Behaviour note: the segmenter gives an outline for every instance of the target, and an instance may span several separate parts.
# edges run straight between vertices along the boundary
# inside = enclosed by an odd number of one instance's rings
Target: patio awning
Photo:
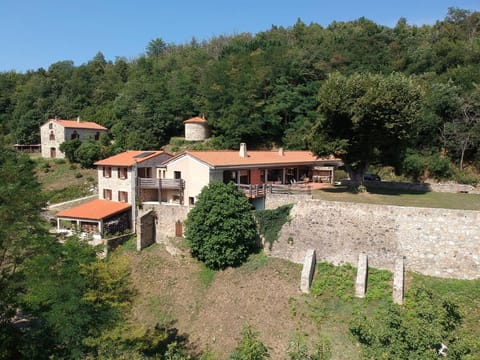
[[[107,200],[97,199],[90,202],[65,210],[58,213],[56,215],[57,218],[62,218],[91,220],[95,220],[97,221],[106,219],[111,217],[115,215],[126,211],[131,209],[131,205],[127,203],[118,202]]]

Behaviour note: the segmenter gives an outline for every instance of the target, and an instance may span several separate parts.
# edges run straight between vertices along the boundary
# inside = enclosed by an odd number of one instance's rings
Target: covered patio
[[[100,199],[97,199],[92,201],[67,210],[62,211],[56,214],[57,222],[57,233],[68,232],[76,232],[97,235],[111,234],[123,231],[130,228],[131,220],[131,204]]]

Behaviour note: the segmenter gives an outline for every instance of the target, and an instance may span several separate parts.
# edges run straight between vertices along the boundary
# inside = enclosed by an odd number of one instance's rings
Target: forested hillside
[[[252,148],[282,146],[291,149],[314,148],[319,139],[323,139],[326,131],[321,121],[327,116],[321,110],[329,93],[318,91],[332,74],[348,78],[369,72],[384,77],[400,72],[415,88],[415,99],[417,106],[408,118],[409,126],[394,134],[400,141],[391,152],[372,146],[368,162],[392,165],[399,171],[413,178],[421,177],[423,169],[430,167],[431,174],[450,175],[443,160],[448,159],[459,168],[469,165],[480,167],[479,138],[480,90],[475,83],[480,77],[480,13],[461,9],[450,9],[443,20],[432,25],[416,26],[401,17],[394,28],[382,26],[364,18],[348,22],[333,22],[328,27],[298,21],[289,28],[275,27],[254,35],[247,33],[217,37],[201,42],[193,40],[188,44],[167,44],[160,38],[147,43],[145,55],[135,59],[117,58],[114,62],[106,61],[101,51],[88,63],[76,66],[70,61],[59,61],[48,68],[22,73],[8,72],[0,73],[0,133],[6,143],[39,144],[39,125],[53,117],[69,119],[79,116],[83,119],[97,122],[109,128],[117,152],[126,149],[157,149],[168,143],[171,136],[182,136],[183,121],[193,116],[203,115],[208,119],[213,135],[211,146],[218,148],[232,148],[245,141]],[[372,108],[371,118],[379,110]],[[340,149],[329,147],[332,152]]]

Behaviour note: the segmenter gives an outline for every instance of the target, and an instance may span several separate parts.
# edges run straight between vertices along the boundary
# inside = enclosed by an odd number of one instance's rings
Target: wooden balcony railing
[[[267,193],[274,194],[311,194],[311,185],[307,182],[298,182],[294,184],[259,184],[255,185],[249,184],[236,184],[238,189],[244,191],[247,197],[252,198],[265,197]]]
[[[180,190],[185,188],[185,181],[182,179],[169,179],[147,178],[137,178],[137,186],[142,189],[180,189]]]
[[[258,184],[254,185],[250,184],[236,184],[237,188],[245,193],[247,197],[252,198],[265,197],[266,191],[266,184]]]

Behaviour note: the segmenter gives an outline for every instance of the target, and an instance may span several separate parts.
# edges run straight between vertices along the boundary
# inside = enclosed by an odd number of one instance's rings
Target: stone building
[[[208,139],[209,135],[207,120],[199,117],[195,117],[184,121],[185,127],[185,139],[191,141],[202,141]]]
[[[82,121],[78,117],[77,120],[70,120],[50,119],[47,122],[40,126],[41,140],[41,149],[42,157],[47,158],[64,158],[65,154],[60,151],[60,145],[64,142],[77,138],[82,142],[88,139],[99,140],[101,134],[106,133],[108,129],[94,122]]]
[[[68,227],[74,227],[84,232],[100,235],[117,231],[122,231],[127,228],[135,229],[136,207],[142,201],[150,196],[156,196],[158,189],[157,169],[165,161],[173,156],[163,151],[127,151],[99,161],[95,163],[98,171],[98,184],[99,194],[98,199],[89,202],[61,212],[57,214],[57,230],[60,232]]]

